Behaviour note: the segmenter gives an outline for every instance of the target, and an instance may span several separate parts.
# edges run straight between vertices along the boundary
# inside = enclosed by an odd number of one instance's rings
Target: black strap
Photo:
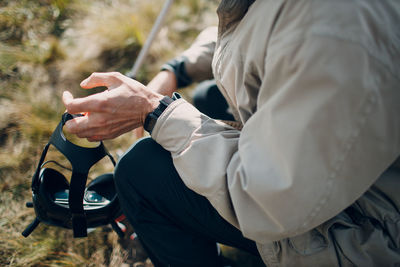
[[[83,200],[86,184],[88,172],[93,165],[108,154],[106,151],[102,142],[96,147],[92,148],[88,148],[77,146],[66,139],[62,131],[64,124],[69,120],[82,115],[73,115],[66,113],[64,113],[61,121],[51,137],[50,142],[71,162],[72,168],[72,174],[70,183],[69,198],[69,208],[71,212],[72,227],[73,229],[74,237],[87,237],[87,226],[86,217],[83,205]]]
[[[110,154],[106,150],[102,142],[96,147],[82,147],[74,144],[66,139],[62,131],[65,122],[77,116],[75,115],[73,116],[67,113],[64,113],[61,121],[58,125],[56,129],[53,133],[50,139],[50,143],[56,147],[71,163],[73,171],[80,173],[88,173],[90,168],[97,162],[105,156]]]
[[[41,167],[43,163],[50,145],[50,143],[47,143],[43,151],[37,167],[32,179],[32,183],[31,186],[33,193],[37,193],[39,189],[39,178]]]
[[[34,192],[38,192],[40,170],[47,153],[50,144],[54,146],[70,161],[72,168],[72,174],[70,183],[69,198],[69,208],[71,212],[72,227],[74,233],[74,237],[83,237],[87,236],[87,225],[83,202],[84,193],[88,174],[91,167],[105,156],[109,157],[115,167],[115,162],[112,156],[106,149],[102,142],[96,147],[92,148],[81,147],[72,143],[66,139],[62,131],[64,124],[69,120],[81,115],[73,115],[66,113],[64,113],[60,122],[51,137],[49,142],[45,147],[43,151],[36,171],[32,179],[32,189]]]
[[[87,173],[81,173],[73,172],[71,177],[69,195],[69,208],[71,212],[72,220],[72,225],[73,229],[74,237],[87,237],[87,225],[86,218],[83,206],[83,200],[84,194],[87,178]]]

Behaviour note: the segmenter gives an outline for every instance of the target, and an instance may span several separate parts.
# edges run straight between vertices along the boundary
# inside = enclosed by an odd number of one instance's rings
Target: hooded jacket
[[[227,100],[235,117],[244,126],[240,131],[204,115],[183,99],[176,100],[160,115],[151,136],[171,153],[176,168],[185,184],[194,191],[206,197],[222,217],[242,231],[245,237],[256,241],[265,262],[270,266],[306,266],[318,262],[318,266],[357,265],[374,262],[399,262],[400,199],[395,192],[400,188],[398,169],[393,164],[400,154],[400,1],[302,0],[292,1],[276,0],[223,1],[217,11],[220,19],[216,43],[202,35],[184,55],[187,74],[194,80],[214,77],[221,92]],[[339,232],[338,224],[356,231],[362,229],[358,221],[347,214],[358,214],[363,218],[379,218],[379,223],[390,229],[376,233],[377,227],[373,222],[369,232]],[[373,252],[371,248],[375,244],[381,248]],[[368,244],[369,252],[360,244]],[[390,174],[384,172],[392,165]],[[358,240],[351,245],[351,238]],[[212,74],[210,67],[212,55]]]

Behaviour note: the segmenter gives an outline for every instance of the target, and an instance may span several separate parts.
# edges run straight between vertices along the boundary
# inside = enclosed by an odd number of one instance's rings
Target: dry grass
[[[1,0],[0,5],[0,247],[0,266],[120,266],[127,261],[130,252],[122,248],[115,233],[111,232],[109,228],[98,228],[85,239],[72,239],[72,231],[41,225],[26,239],[21,236],[21,232],[34,217],[33,210],[25,208],[25,202],[31,199],[30,189],[31,177],[35,169],[44,145],[48,140],[64,110],[60,97],[62,91],[68,89],[79,95],[90,93],[79,88],[79,82],[93,71],[115,71],[126,72],[132,65],[164,1],[160,0],[104,0],[100,1],[54,0]],[[138,77],[144,83],[150,80],[162,63],[188,46],[200,30],[211,23],[217,23],[214,11],[217,1],[197,0],[181,0],[175,2],[167,20],[151,50]],[[135,141],[135,135],[126,134],[114,140],[107,141],[106,145],[114,156],[127,149]],[[103,172],[112,170],[111,164],[101,164],[90,174],[94,177]],[[61,155],[55,151],[50,151],[50,156],[64,162]],[[148,261],[144,266],[152,266]]]

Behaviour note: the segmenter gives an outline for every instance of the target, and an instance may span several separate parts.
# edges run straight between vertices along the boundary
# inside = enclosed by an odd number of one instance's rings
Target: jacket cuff
[[[174,154],[174,153],[178,153],[183,150],[191,139],[193,134],[202,124],[205,119],[210,119],[199,111],[184,99],[178,99],[171,103],[158,119],[154,127],[151,135],[153,139],[167,150]]]

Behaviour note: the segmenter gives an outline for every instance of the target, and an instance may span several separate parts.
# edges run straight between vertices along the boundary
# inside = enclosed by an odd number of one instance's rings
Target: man
[[[153,139],[144,139],[132,147],[119,162],[115,174],[121,204],[156,266],[219,266],[215,242],[227,243],[257,254],[256,246],[267,266],[396,266],[400,261],[400,193],[400,173],[398,160],[400,153],[400,60],[400,4],[396,1],[335,1],[322,0],[274,1],[222,1],[218,9],[219,21],[218,38],[212,61],[213,75],[236,120],[243,124],[243,130],[238,130],[204,115],[183,99],[167,98],[143,85],[118,73],[94,73],[80,85],[84,88],[106,85],[109,91],[77,100],[66,92],[63,98],[69,113],[90,112],[84,117],[77,118],[66,125],[68,131],[93,141],[113,138],[144,124]],[[172,72],[164,71],[149,85],[167,89],[175,86]],[[192,71],[195,61],[187,60],[184,65],[189,76],[206,71]],[[202,49],[195,57],[200,63],[210,51]]]

